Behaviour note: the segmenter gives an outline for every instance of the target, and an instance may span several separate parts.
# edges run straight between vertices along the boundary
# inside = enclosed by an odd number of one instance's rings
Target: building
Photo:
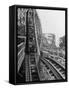
[[[65,36],[61,37],[60,36],[59,43],[59,47],[64,50],[65,50]]]
[[[50,33],[44,33],[42,36],[42,43],[44,47],[52,49],[50,48],[56,48],[55,41],[55,35]]]

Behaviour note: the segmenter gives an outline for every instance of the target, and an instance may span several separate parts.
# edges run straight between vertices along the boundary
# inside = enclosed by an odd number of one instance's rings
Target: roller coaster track
[[[38,42],[36,29],[35,24],[35,23],[34,14],[32,10],[30,8],[30,11],[27,11],[26,20],[26,36],[18,36],[18,40],[17,38],[18,42],[17,41],[18,46],[17,44],[18,50],[18,70],[19,74],[23,77],[24,74],[25,78],[26,83],[27,82],[32,82],[30,81],[34,82],[37,81],[41,81],[40,74],[37,63],[37,59],[36,54],[38,53],[39,56],[40,54]],[[45,70],[47,70],[49,75],[51,76],[49,77],[54,77],[56,81],[57,80],[65,79],[65,67],[61,65],[58,61],[56,61],[53,59],[41,56],[40,55],[39,61],[42,62],[47,69]],[[33,16],[28,16],[31,15]],[[32,22],[33,20],[34,22]],[[54,80],[53,78],[52,80]]]
[[[25,67],[26,71],[26,79],[27,83],[29,81],[39,81],[39,76],[36,63],[34,56],[32,59],[31,55],[26,55],[26,60],[25,58],[26,65],[26,69]]]
[[[54,76],[56,81],[57,80],[60,79],[58,80],[65,79],[65,67],[63,67],[60,63],[56,62],[58,61],[47,57],[41,57],[39,60],[43,63],[49,72],[50,76],[50,77]],[[29,81],[41,81],[41,79],[39,75],[40,73],[39,74],[38,69],[36,63],[36,59],[35,61],[36,57],[36,56],[32,54],[28,55],[25,55],[25,75],[27,83]],[[22,62],[23,62],[24,55],[22,54],[24,50],[24,46],[23,43],[19,43],[21,44],[18,44],[18,49],[19,53],[18,51],[18,57],[19,59],[18,64]],[[19,66],[20,68],[21,63]],[[33,56],[33,57],[32,58],[32,56]]]
[[[55,62],[54,63],[48,59],[44,58],[39,59],[43,62],[50,71],[50,73],[51,71],[53,75],[56,79],[56,80],[60,79],[58,80],[65,79],[65,75],[63,74],[65,74],[65,70],[61,67],[60,66],[60,65]]]
[[[57,60],[46,57],[45,58],[52,62],[54,62],[64,69],[65,71],[65,66],[64,66],[58,61]]]

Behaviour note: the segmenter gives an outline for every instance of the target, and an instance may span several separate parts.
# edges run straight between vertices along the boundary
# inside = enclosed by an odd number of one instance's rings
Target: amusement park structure
[[[27,9],[23,8],[18,8],[18,27],[17,32],[18,32],[17,36],[17,40],[18,46],[17,44],[18,52],[18,62],[17,67],[18,75],[20,79],[18,80],[21,80],[23,82],[31,82],[48,80],[60,80],[65,79],[65,58],[59,55],[57,51],[57,50],[50,49],[44,48],[42,46],[43,41],[41,40],[43,39],[42,36],[42,30],[40,20],[36,9],[30,9],[32,8]],[[55,43],[55,41],[51,41],[53,42]],[[50,37],[52,37],[51,34]],[[55,46],[55,44],[53,45]],[[54,35],[53,36],[54,38]]]

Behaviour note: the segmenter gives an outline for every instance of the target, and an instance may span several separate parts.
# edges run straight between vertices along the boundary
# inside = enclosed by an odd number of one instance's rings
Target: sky
[[[52,33],[56,35],[56,45],[59,46],[59,38],[65,35],[65,11],[53,10],[49,10],[37,9],[37,12],[40,19],[42,30],[43,33]]]

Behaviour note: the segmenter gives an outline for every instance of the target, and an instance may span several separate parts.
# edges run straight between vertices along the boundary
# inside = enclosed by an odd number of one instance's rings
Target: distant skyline
[[[65,11],[53,10],[46,10],[40,9],[36,9],[37,12],[40,19],[42,30],[43,33],[51,33],[55,35],[56,37],[56,45],[59,46],[59,42],[58,42],[60,37],[64,36],[65,34]]]

